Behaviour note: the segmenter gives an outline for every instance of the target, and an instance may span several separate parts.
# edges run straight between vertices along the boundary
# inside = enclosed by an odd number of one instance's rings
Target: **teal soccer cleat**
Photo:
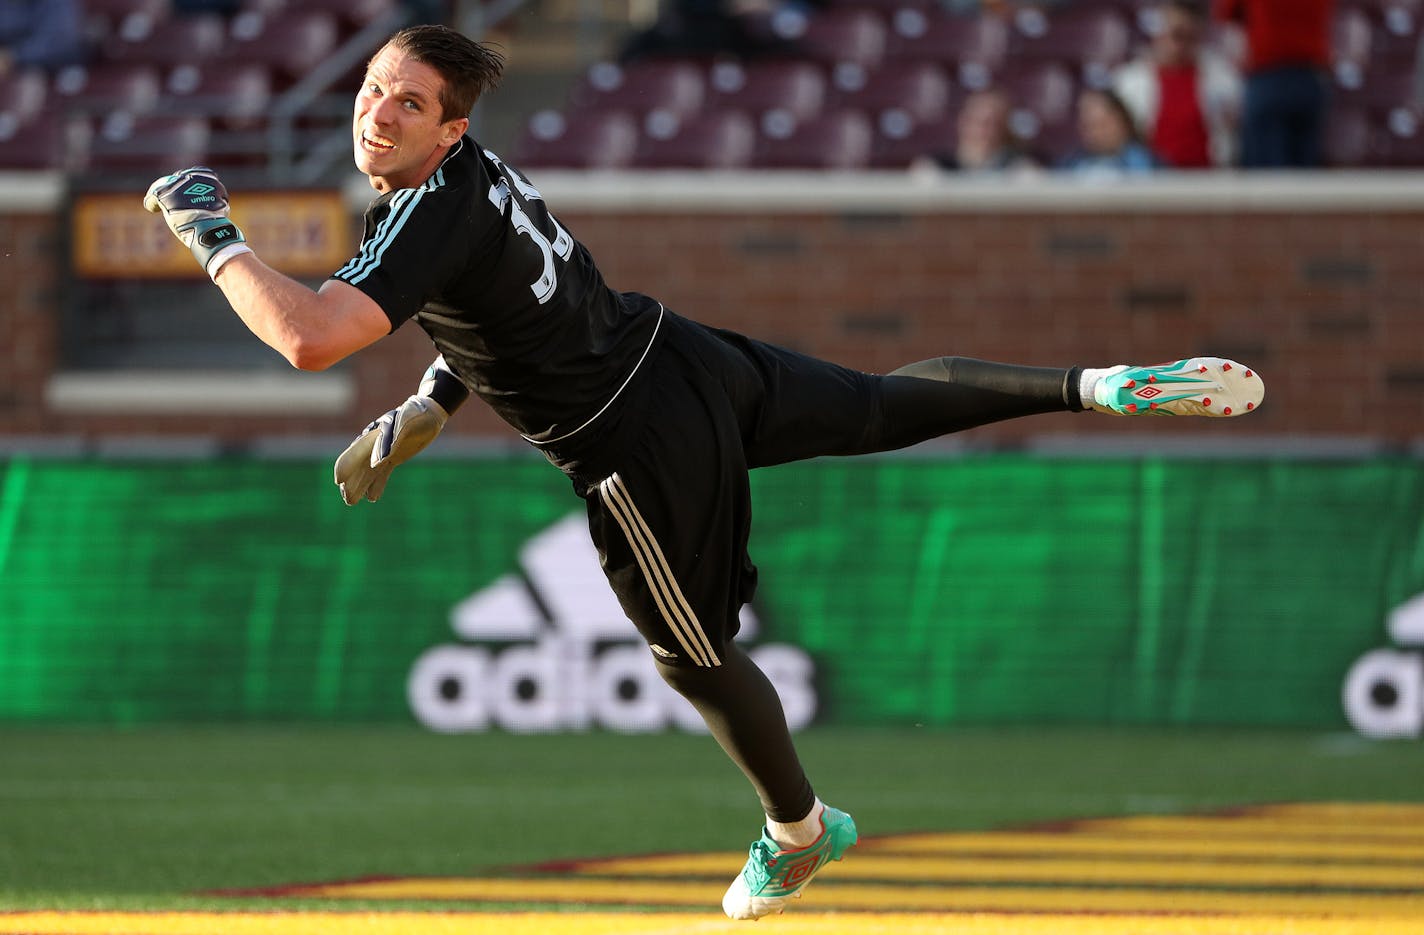
[[[1251,369],[1233,361],[1215,357],[1195,357],[1167,364],[1148,366],[1122,366],[1113,368],[1097,382],[1089,408],[1102,412],[1125,415],[1179,415],[1221,417],[1239,416],[1258,408],[1264,398],[1264,385],[1260,376]]]
[[[825,805],[821,817],[823,831],[812,844],[802,848],[784,850],[763,830],[762,837],[751,846],[749,857],[741,872],[733,881],[722,900],[727,917],[740,920],[754,920],[768,914],[782,912],[788,900],[799,897],[803,889],[827,862],[838,859],[859,840],[855,824],[849,814]]]

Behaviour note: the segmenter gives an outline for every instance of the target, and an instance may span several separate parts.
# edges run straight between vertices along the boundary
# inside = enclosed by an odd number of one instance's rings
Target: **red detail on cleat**
[[[1211,401],[1209,397],[1203,397],[1201,402],[1203,406],[1208,407],[1211,405]]]
[[[1153,375],[1149,375],[1148,380],[1149,383],[1154,383],[1158,381],[1154,373]]]
[[[1207,371],[1207,367],[1204,365],[1200,365],[1199,368],[1199,373],[1203,373]]]
[[[1134,403],[1130,403],[1125,407],[1128,412],[1137,412],[1138,406]]]
[[[1232,365],[1228,362],[1223,364],[1221,369],[1225,372],[1232,370]]]
[[[1130,380],[1125,384],[1125,388],[1131,389],[1136,387],[1137,384],[1135,380]]]
[[[1248,370],[1245,371],[1244,376],[1248,378],[1252,377],[1253,375],[1252,371],[1248,369]]]
[[[1232,411],[1231,407],[1224,407],[1223,412],[1224,415],[1231,415]]]
[[[1154,409],[1158,408],[1158,404],[1154,402],[1153,402],[1149,404],[1149,409],[1156,410]]]
[[[1248,402],[1246,405],[1247,410],[1249,411],[1254,409],[1254,403]]]

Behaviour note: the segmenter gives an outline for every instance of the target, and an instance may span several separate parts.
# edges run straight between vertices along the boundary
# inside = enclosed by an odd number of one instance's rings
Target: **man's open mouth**
[[[389,152],[395,148],[395,143],[379,138],[374,138],[364,131],[360,137],[363,147],[371,151],[379,153],[384,153]]]

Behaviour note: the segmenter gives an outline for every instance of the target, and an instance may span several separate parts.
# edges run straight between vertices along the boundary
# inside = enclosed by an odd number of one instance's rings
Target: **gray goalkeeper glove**
[[[410,397],[400,406],[370,423],[357,438],[338,458],[335,464],[335,480],[347,505],[354,505],[364,497],[373,502],[381,495],[393,469],[416,455],[432,442],[443,428],[450,414],[454,413],[469,396],[469,388],[446,366],[443,356],[437,358],[426,371],[416,394]]]
[[[188,247],[210,278],[214,278],[223,264],[238,254],[251,252],[242,233],[228,218],[229,210],[227,191],[212,169],[202,166],[196,166],[158,179],[149,187],[143,202],[145,209],[152,213],[161,213],[173,233]]]
[[[347,505],[354,505],[364,498],[375,503],[383,491],[393,469],[418,454],[437,437],[448,419],[448,412],[430,397],[412,395],[399,407],[388,412],[369,424],[335,462],[335,481]]]

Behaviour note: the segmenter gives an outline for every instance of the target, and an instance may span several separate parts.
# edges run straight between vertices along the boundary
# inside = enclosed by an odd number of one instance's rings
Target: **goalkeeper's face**
[[[460,139],[469,123],[466,118],[444,121],[439,97],[445,81],[436,69],[410,58],[403,52],[387,46],[372,59],[355,103],[353,125],[354,158],[358,169],[367,175],[373,187],[382,192],[419,186],[430,176],[453,144]]]

